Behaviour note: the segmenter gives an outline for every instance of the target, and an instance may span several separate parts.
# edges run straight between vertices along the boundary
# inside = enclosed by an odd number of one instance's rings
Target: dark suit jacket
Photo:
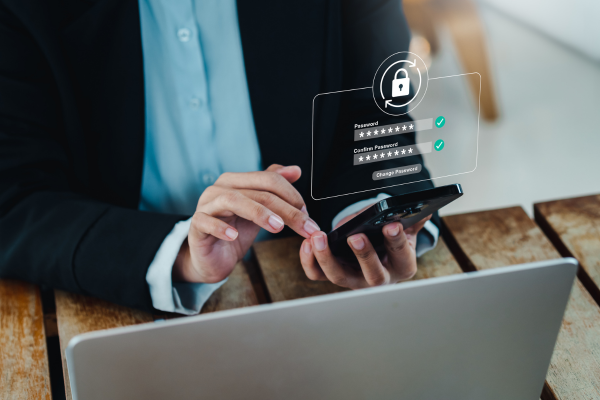
[[[97,297],[124,305],[153,311],[145,274],[161,242],[177,221],[188,217],[138,211],[144,153],[144,83],[138,0],[0,0],[0,277],[24,280]],[[311,107],[313,97],[318,93],[369,86],[378,64],[390,54],[408,49],[409,34],[398,3],[389,1],[339,0],[238,0],[238,11],[246,71],[257,133],[264,167],[273,163],[301,165],[305,175],[296,185],[307,200],[309,212],[324,228],[340,209],[371,194],[343,197],[327,202],[311,202],[309,194]],[[411,189],[430,187],[430,182]],[[287,127],[283,136],[280,127]]]

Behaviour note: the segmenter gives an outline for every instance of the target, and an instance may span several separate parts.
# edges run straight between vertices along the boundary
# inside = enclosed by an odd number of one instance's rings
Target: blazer
[[[144,153],[144,81],[138,0],[0,0],[0,277],[19,279],[96,297],[143,310],[154,311],[145,277],[153,256],[176,222],[189,217],[138,211]],[[389,54],[408,49],[409,33],[398,2],[385,0],[238,0],[238,14],[249,92],[264,167],[273,163],[299,165],[305,173],[295,185],[304,196],[311,216],[324,227],[344,207],[375,194],[350,195],[325,202],[310,199],[311,127],[312,98],[319,93],[370,86],[375,69]],[[414,190],[431,187],[430,181],[411,186]],[[396,23],[381,24],[392,17]],[[280,126],[287,127],[283,136]]]

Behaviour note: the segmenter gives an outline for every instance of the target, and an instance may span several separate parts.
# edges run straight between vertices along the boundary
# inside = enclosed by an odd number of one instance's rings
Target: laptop
[[[500,400],[539,399],[577,269],[576,259],[561,259],[469,273],[238,309],[185,318],[82,334],[70,340],[66,354],[73,399],[85,400],[96,399],[321,399]]]

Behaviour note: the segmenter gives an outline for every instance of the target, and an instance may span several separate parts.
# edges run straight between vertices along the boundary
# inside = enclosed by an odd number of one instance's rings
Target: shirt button
[[[204,185],[206,186],[210,186],[211,185],[216,181],[216,177],[214,174],[210,173],[204,173],[202,177]]]
[[[187,42],[190,40],[191,34],[190,30],[186,28],[183,28],[178,30],[177,35],[180,41],[183,42]]]
[[[197,98],[192,98],[190,101],[190,106],[194,109],[196,109],[202,105],[202,100],[201,100]]]

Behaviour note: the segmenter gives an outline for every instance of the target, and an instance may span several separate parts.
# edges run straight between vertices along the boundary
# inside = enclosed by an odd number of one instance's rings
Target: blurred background
[[[442,215],[520,205],[531,215],[534,202],[600,193],[600,65],[600,24],[596,21],[600,15],[600,0],[404,0],[404,9],[413,34],[411,49],[428,63],[430,78],[478,71],[482,76],[481,96],[479,100],[479,80],[473,81],[451,94],[455,100],[455,106],[476,115],[480,101],[480,121],[478,166],[474,173],[434,180],[436,186],[459,182],[463,186],[465,196],[441,210]]]

